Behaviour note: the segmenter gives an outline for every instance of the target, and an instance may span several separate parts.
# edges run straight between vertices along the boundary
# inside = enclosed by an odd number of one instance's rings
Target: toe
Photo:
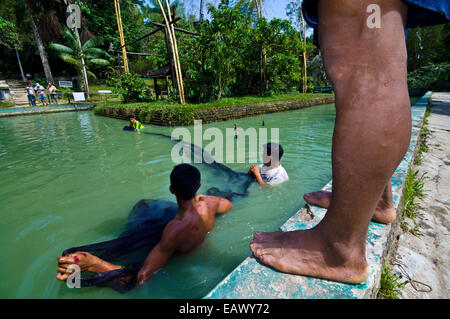
[[[266,255],[261,255],[258,259],[264,264],[269,266],[273,266],[276,261],[276,260],[273,255],[268,254],[264,254]]]
[[[253,235],[253,240],[257,240],[256,241],[261,239],[262,235],[262,232],[255,232]]]

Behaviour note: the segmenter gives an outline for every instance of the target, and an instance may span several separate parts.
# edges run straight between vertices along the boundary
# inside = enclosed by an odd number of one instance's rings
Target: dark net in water
[[[132,209],[129,215],[125,231],[116,239],[88,245],[70,248],[62,252],[63,256],[80,251],[87,252],[111,263],[124,266],[120,269],[92,275],[83,274],[81,281],[81,287],[97,286],[102,287],[109,287],[119,292],[124,293],[134,288],[137,282],[137,275],[147,255],[160,240],[165,226],[176,216],[178,208],[176,203],[163,200],[148,199],[139,201]],[[215,174],[220,176],[222,190],[216,187],[208,189],[207,194],[221,197],[232,200],[238,197],[244,197],[248,195],[247,190],[253,180],[247,174],[235,172],[224,165],[213,161],[203,162],[208,169],[213,169]],[[191,144],[192,156],[211,156],[196,146]],[[163,134],[144,132],[148,134],[167,138],[171,138]],[[123,129],[128,130],[129,126]]]

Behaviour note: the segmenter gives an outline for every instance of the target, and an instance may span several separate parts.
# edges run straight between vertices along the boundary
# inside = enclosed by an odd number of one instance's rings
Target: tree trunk
[[[163,16],[165,23],[167,32],[172,50],[173,63],[176,75],[177,81],[178,91],[181,104],[185,104],[183,85],[181,69],[181,64],[180,66],[178,52],[174,28],[172,21],[171,12],[169,4],[167,0],[166,1],[168,15],[166,15],[164,8],[160,0],[157,0]]]
[[[200,0],[200,22],[203,22],[203,12],[204,4],[204,0]]]
[[[263,87],[264,91],[268,91],[269,86],[268,85],[267,66],[267,56],[266,49],[263,44],[262,47],[261,52],[262,56],[262,60],[263,78]],[[257,0],[256,3],[257,10],[258,16],[259,19],[263,18],[262,0]]]
[[[27,0],[26,3],[26,8],[30,18],[31,24],[35,39],[40,55],[44,71],[47,81],[48,82],[54,83],[54,79],[53,78],[48,60],[46,55],[45,48],[41,40],[36,23],[35,23],[33,15],[29,4]]]
[[[291,0],[292,5],[294,10],[294,14],[296,19],[297,26],[300,40],[302,43],[302,56],[303,60],[302,67],[302,75],[303,79],[302,84],[302,93],[306,93],[307,91],[307,69],[306,46],[306,29],[300,2],[299,0],[300,21],[301,20],[299,23],[299,18],[296,4],[295,4],[294,0]]]
[[[86,98],[89,98],[89,86],[88,79],[85,62],[83,55],[82,48],[82,46],[80,36],[77,28],[76,26],[71,30],[74,32],[77,43],[79,48],[81,64],[81,70],[83,81],[82,89],[84,90],[86,94]],[[68,8],[71,4],[71,0],[66,1]]]
[[[80,51],[81,64],[81,68],[83,79],[83,88],[86,94],[86,97],[89,98],[89,93],[90,95],[89,88],[88,78],[87,74],[85,62],[82,50],[82,46],[79,34],[77,29],[75,26],[74,31],[75,35]]]
[[[307,75],[307,66],[306,47],[306,26],[301,7],[301,3],[299,3],[300,7],[300,15],[302,28],[303,34],[302,41],[303,39],[303,74],[304,78],[303,85],[303,93],[306,93],[307,91],[307,80],[308,82]]]
[[[17,47],[15,47],[15,51],[18,62],[18,63],[20,70],[22,78],[22,79],[25,83],[26,80],[23,70],[20,58]]]

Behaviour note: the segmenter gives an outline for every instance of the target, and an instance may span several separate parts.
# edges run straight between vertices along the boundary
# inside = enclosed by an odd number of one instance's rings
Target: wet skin
[[[165,227],[160,242],[151,250],[138,274],[138,281],[141,285],[157,271],[164,266],[174,253],[179,253],[184,254],[189,253],[198,248],[205,239],[207,235],[213,228],[216,214],[222,214],[227,212],[232,209],[232,203],[226,199],[214,196],[202,195],[197,195],[192,200],[183,200],[177,197],[178,213],[173,220],[168,223]],[[78,252],[65,256],[58,257],[58,272],[56,278],[62,281],[66,280],[71,274],[68,270],[68,267],[73,264],[78,265],[82,271],[88,271],[96,273],[100,273],[122,268],[121,266],[112,264],[86,252]],[[170,192],[174,193],[172,187]]]

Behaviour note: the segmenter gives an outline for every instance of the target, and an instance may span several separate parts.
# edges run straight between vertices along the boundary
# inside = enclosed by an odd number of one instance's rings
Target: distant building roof
[[[151,78],[163,78],[167,76],[171,77],[171,71],[169,66],[166,66],[162,67],[149,73],[148,77]]]

